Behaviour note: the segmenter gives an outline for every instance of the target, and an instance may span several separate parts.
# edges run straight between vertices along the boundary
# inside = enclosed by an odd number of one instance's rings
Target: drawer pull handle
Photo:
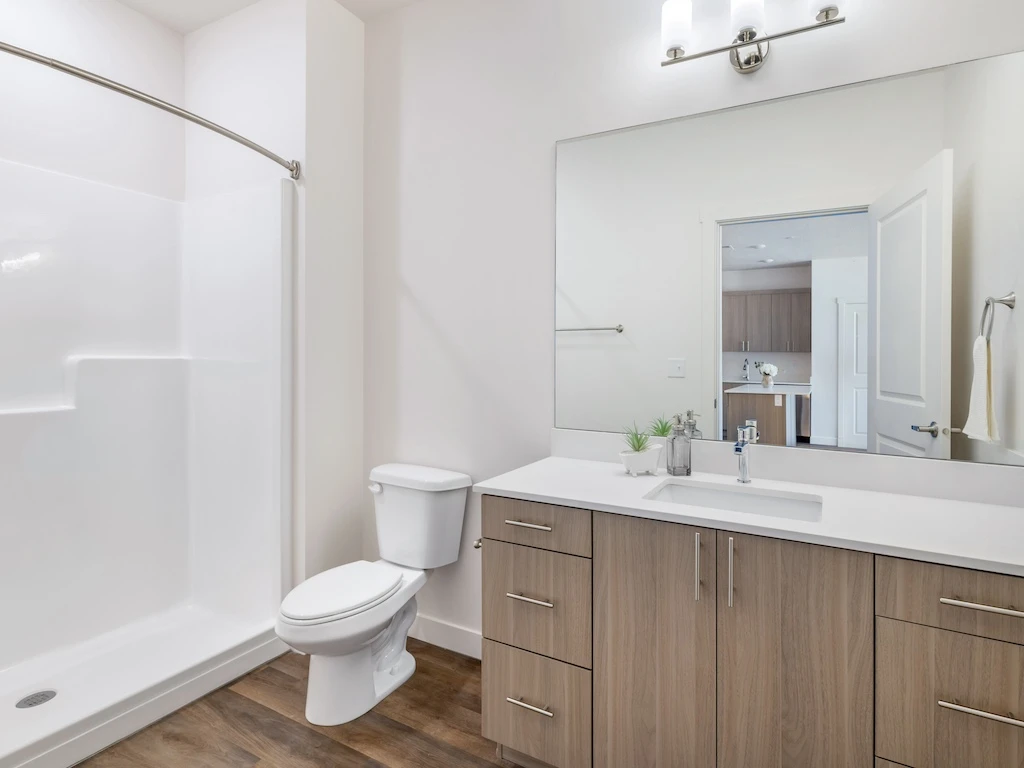
[[[696,531],[695,536],[695,582],[694,586],[695,590],[695,601],[699,603],[700,597],[700,552],[701,548],[700,533]]]
[[[728,537],[728,607],[732,609],[734,601],[734,537]]]
[[[506,597],[516,600],[548,608],[554,608],[554,603],[544,601],[528,597],[521,594],[506,593]]]
[[[940,700],[937,702],[940,707],[991,720],[1021,728],[1024,728],[1024,721],[1002,716]]]
[[[510,520],[506,519],[504,524],[512,526],[547,532],[551,532],[553,529],[552,527],[538,524],[527,523],[522,521]]]
[[[943,597],[939,599],[940,604],[956,607],[966,608],[991,613],[1019,618],[1024,618],[1024,612],[1015,610],[957,600]]]
[[[551,718],[555,715],[545,707],[546,708],[540,708],[524,702],[521,698],[517,699],[510,697],[506,697],[506,701],[510,703],[531,711],[545,716]]]

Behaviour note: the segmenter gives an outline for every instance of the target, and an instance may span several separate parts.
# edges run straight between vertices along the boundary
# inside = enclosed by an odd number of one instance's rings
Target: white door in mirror
[[[869,208],[872,236],[869,240],[868,450],[875,453],[950,459],[950,438],[914,431],[911,425],[949,424],[951,407],[949,380],[951,357],[951,328],[949,323],[952,286],[952,198],[953,150],[944,150],[919,170],[909,175]]]

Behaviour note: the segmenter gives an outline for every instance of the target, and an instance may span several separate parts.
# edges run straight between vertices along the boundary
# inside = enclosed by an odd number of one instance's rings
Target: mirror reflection
[[[558,147],[556,308],[556,427],[614,432],[694,409],[705,438],[736,440],[737,428],[755,419],[762,444],[1024,465],[1024,359],[1019,351],[1024,313],[1012,308],[1024,259],[1024,194],[1018,181],[1024,174],[1023,104],[1014,96],[1024,71],[1024,54],[1014,54],[907,76],[561,143]]]

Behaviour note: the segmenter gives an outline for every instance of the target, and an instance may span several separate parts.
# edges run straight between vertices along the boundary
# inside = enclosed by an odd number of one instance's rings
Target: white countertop
[[[551,457],[475,485],[474,492],[492,495],[772,537],[995,572],[1024,576],[1024,508],[994,505],[756,479],[756,466],[752,467],[753,482],[745,488],[817,495],[823,500],[821,520],[810,521],[684,505],[672,502],[647,500],[643,497],[671,478],[663,470],[656,476],[629,477],[620,464]],[[695,472],[691,479],[735,488],[736,477]]]
[[[812,390],[810,385],[775,384],[772,388],[765,388],[761,383],[755,384],[747,384],[725,390],[725,394],[752,394],[775,395],[779,394],[784,395],[810,395]]]

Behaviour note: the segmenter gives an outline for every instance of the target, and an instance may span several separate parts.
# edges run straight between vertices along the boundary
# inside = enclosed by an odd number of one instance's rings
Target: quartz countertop
[[[643,498],[671,479],[662,469],[657,476],[644,475],[636,478],[627,475],[620,464],[551,457],[476,484],[473,490],[479,493],[790,540],[1020,576],[1024,576],[1024,512],[1022,508],[808,484],[756,479],[757,465],[752,466],[753,482],[744,488],[776,494],[809,494],[822,498],[821,520],[812,521],[771,516],[754,512],[735,512]],[[724,490],[736,488],[736,476],[696,473],[690,479],[709,484],[721,484]]]
[[[810,395],[812,390],[811,385],[807,384],[802,385],[784,384],[775,383],[773,387],[769,388],[765,388],[759,383],[755,384],[747,384],[725,390],[725,394],[756,394],[771,395],[775,394],[790,395]]]

